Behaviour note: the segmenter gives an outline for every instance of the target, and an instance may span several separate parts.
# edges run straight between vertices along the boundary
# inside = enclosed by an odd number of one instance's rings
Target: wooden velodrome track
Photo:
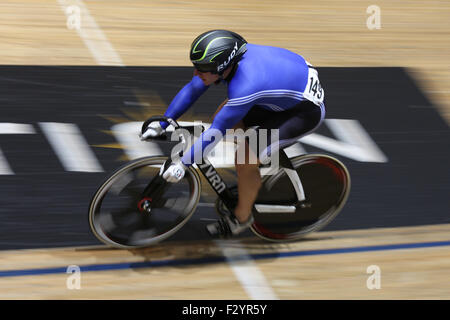
[[[195,1],[177,2],[141,0],[132,1],[30,1],[3,0],[0,5],[0,63],[7,65],[90,65],[189,66],[187,49],[195,36],[203,31],[216,28],[228,28],[243,34],[249,42],[285,47],[300,53],[316,66],[402,66],[414,73],[421,86],[445,119],[450,120],[450,71],[448,67],[450,52],[450,1],[395,1],[379,0],[372,3],[381,7],[381,30],[368,30],[366,23],[369,14],[365,11],[372,2],[354,0],[332,1]],[[203,244],[164,243],[153,248],[134,251],[111,250],[105,247],[73,248],[9,251],[0,252],[0,270],[51,269],[71,265],[84,266],[114,264],[119,269],[91,270],[81,273],[81,288],[72,290],[67,287],[68,273],[58,271],[25,275],[0,277],[0,299],[326,299],[450,299],[450,245],[426,247],[400,245],[407,243],[437,243],[449,240],[450,224],[417,227],[330,232],[319,232],[308,237],[309,241],[286,244],[264,243],[251,239]],[[72,5],[80,6],[82,21],[90,24],[90,33],[77,32],[66,27],[68,18],[64,10]],[[381,272],[381,289],[369,290],[367,267],[377,265]],[[365,246],[378,249],[357,252],[338,249]],[[205,258],[225,255],[229,259],[209,264]],[[251,259],[232,260],[235,254],[255,257]],[[172,265],[170,260],[192,259],[180,265]],[[155,261],[166,261],[164,265],[156,267]],[[87,19],[85,7],[90,11]],[[104,38],[96,30],[102,30]]]

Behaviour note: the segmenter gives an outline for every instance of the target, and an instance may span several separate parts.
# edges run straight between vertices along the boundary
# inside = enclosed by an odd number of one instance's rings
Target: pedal
[[[210,235],[215,237],[216,236],[219,234],[219,231],[217,226],[216,223],[214,223],[206,225],[206,229]]]
[[[232,236],[232,232],[227,222],[222,218],[223,219],[216,220],[216,222],[206,225],[206,229],[211,237],[215,238],[226,239],[231,237]]]
[[[312,204],[311,203],[307,201],[302,201],[304,202],[299,203],[297,206],[303,209],[306,208],[311,208],[312,206]]]

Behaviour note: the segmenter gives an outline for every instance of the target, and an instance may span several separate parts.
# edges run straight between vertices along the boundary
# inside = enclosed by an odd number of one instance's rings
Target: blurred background
[[[283,47],[300,54],[318,69],[327,95],[327,118],[352,120],[367,139],[346,140],[325,124],[318,133],[366,150],[366,158],[347,152],[348,148],[328,149],[307,141],[302,144],[306,152],[321,151],[340,157],[349,167],[354,184],[347,208],[325,231],[322,240],[297,246],[246,247],[250,250],[294,251],[302,248],[321,249],[336,246],[447,240],[450,221],[449,183],[450,109],[450,1],[389,1],[385,0],[301,1],[156,1],[32,0],[24,1],[2,0],[0,4],[0,240],[0,270],[23,270],[104,262],[145,261],[165,257],[183,259],[188,253],[202,258],[205,252],[223,254],[201,231],[198,217],[167,244],[144,252],[88,251],[73,248],[101,245],[89,231],[87,208],[91,196],[105,176],[127,160],[155,152],[134,143],[134,131],[148,116],[163,113],[176,93],[193,76],[188,50],[196,35],[211,29],[228,29],[239,33],[250,43]],[[372,296],[365,286],[365,267],[373,261],[362,257],[357,280],[351,280],[351,258],[342,262],[343,282],[329,280],[336,270],[325,270],[319,276],[313,263],[300,272],[293,262],[274,259],[260,267],[275,293],[268,297],[281,299],[386,298],[450,298],[450,290],[441,280],[449,277],[448,247],[446,252],[428,251],[430,264],[395,282],[408,261],[421,261],[424,252],[397,260],[391,256],[376,257],[390,266],[392,286],[386,285],[386,295]],[[183,299],[190,296],[196,299],[253,298],[250,292],[232,287],[220,292],[214,289],[216,280],[195,282],[205,271],[203,265],[194,270],[158,270],[160,278],[192,276],[191,286],[168,285],[164,294],[152,295],[133,269],[128,285],[112,282],[108,275],[96,274],[90,291],[68,292],[64,285],[53,287],[37,272],[35,278],[5,278],[0,288],[0,298],[24,298],[24,292],[34,285],[42,286],[42,290],[32,291],[31,298],[97,298],[109,284],[125,287],[106,298]],[[182,120],[208,120],[226,95],[225,87],[213,87]],[[236,279],[228,268],[218,266],[206,279]],[[213,209],[207,206],[200,209],[200,217],[214,217]],[[207,186],[202,201],[212,203],[215,195]],[[276,278],[274,270],[289,269],[284,278]],[[143,286],[136,295],[126,296],[127,289],[135,293],[137,282]],[[155,271],[144,269],[138,271],[151,279]],[[300,282],[311,289],[300,292],[294,288]],[[335,294],[343,284],[353,289]],[[128,123],[126,136],[117,128]],[[353,288],[353,281],[361,281],[362,286]],[[308,282],[313,277],[328,280]],[[341,238],[348,242],[328,241]]]

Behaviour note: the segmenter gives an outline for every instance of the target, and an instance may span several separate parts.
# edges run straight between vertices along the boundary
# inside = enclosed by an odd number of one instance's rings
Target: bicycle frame
[[[302,204],[307,200],[298,174],[294,169],[291,162],[286,154],[283,150],[279,150],[278,154],[280,158],[280,164],[282,168],[286,173],[294,187],[297,197],[297,203],[290,205],[275,205],[259,204],[255,203],[254,206],[255,210],[259,212],[283,213],[295,213],[297,205]],[[211,163],[207,159],[203,159],[203,164],[197,165],[200,171],[209,183],[218,196],[230,212],[233,212],[234,208],[236,205],[236,200],[219,174]],[[275,181],[271,181],[272,185]]]
[[[232,213],[234,209],[237,204],[235,198],[228,187],[214,167],[208,160],[204,158],[202,164],[197,165],[200,171],[209,183],[210,185],[223,202],[228,210]]]
[[[299,176],[296,170],[294,169],[290,160],[283,149],[279,150],[280,164],[282,168],[285,172],[290,180],[293,186],[296,193],[298,202],[302,202],[306,201],[306,196]],[[271,187],[275,183],[276,179],[274,177],[270,177],[267,182],[268,186]]]

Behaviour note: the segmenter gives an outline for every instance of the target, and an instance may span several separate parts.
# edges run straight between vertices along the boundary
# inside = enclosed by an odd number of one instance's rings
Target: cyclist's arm
[[[187,153],[182,158],[181,160],[187,167],[195,162],[194,160],[198,160],[202,159],[203,151],[210,145],[209,151],[226,135],[226,130],[234,127],[239,121],[243,119],[252,106],[251,104],[235,106],[231,106],[224,104],[217,113],[210,128],[204,131]],[[207,157],[207,154],[203,155]]]
[[[194,76],[191,81],[182,88],[174,98],[170,104],[168,108],[164,114],[164,116],[172,118],[176,120],[191,107],[196,100],[208,89],[208,86],[205,86],[202,81],[198,76]],[[169,124],[165,122],[161,122],[162,128],[166,129]]]
[[[224,106],[228,101],[228,99],[226,99],[217,109],[212,118],[214,121],[214,119],[218,113]]]

